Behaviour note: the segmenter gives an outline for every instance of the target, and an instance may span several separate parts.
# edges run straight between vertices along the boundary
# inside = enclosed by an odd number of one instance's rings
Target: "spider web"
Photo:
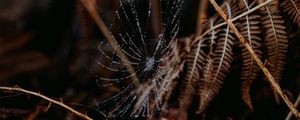
[[[152,4],[150,1],[134,0],[121,0],[119,3],[120,5],[118,10],[116,11],[114,21],[110,28],[112,34],[127,59],[123,56],[118,55],[106,41],[101,41],[98,47],[100,59],[96,61],[99,66],[105,70],[98,75],[97,84],[100,88],[107,87],[117,87],[120,89],[115,94],[101,101],[97,102],[97,109],[102,112],[105,113],[108,119],[124,119],[124,117],[150,117],[157,116],[158,111],[160,111],[162,106],[164,93],[169,89],[173,79],[175,79],[173,74],[177,72],[175,68],[176,58],[177,53],[176,46],[176,40],[175,38],[179,30],[179,17],[181,13],[181,9],[183,4],[183,0],[173,0],[175,1],[163,0],[160,1],[161,26],[162,30],[158,36],[154,35],[151,21],[152,13]],[[135,73],[129,73],[124,64],[130,64],[135,69]],[[136,81],[131,80],[131,76],[137,76],[139,80],[140,84],[136,85]]]

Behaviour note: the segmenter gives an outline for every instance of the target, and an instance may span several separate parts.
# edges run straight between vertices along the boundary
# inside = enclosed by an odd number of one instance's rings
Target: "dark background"
[[[58,100],[62,98],[64,102],[84,113],[88,111],[88,115],[96,119],[102,119],[102,115],[96,110],[96,103],[105,96],[109,96],[109,90],[103,90],[97,87],[96,80],[97,73],[105,72],[96,66],[95,59],[102,59],[97,54],[97,45],[104,39],[96,26],[84,9],[78,0],[21,0],[0,0],[0,86],[14,86],[16,85],[29,90],[38,91],[47,96]],[[254,119],[265,120],[284,119],[287,114],[288,109],[282,100],[279,104],[274,102],[274,98],[268,83],[263,78],[254,82],[251,93],[254,101],[254,111],[251,111],[243,104],[240,93],[240,87],[241,81],[239,77],[241,65],[241,56],[237,55],[234,60],[230,75],[226,78],[225,83],[219,94],[211,104],[203,116],[193,114],[196,108],[191,108],[191,119],[205,118],[209,120],[236,119]],[[0,119],[43,119],[47,120],[60,119],[75,119],[73,115],[67,112],[62,108],[52,105],[49,110],[44,111],[48,104],[48,102],[35,97],[18,93],[11,93],[3,90],[0,94]],[[290,38],[284,75],[281,85],[293,100],[297,98],[300,86],[299,74],[300,66],[299,61],[300,55],[300,34],[297,26],[287,19],[287,24],[290,34]],[[185,37],[193,34],[195,27],[198,1],[194,0],[185,0],[181,21],[180,30],[178,37]],[[107,25],[109,27],[113,20],[114,12],[118,7],[118,0],[96,0],[99,12]],[[210,5],[209,10],[211,16],[214,12]],[[234,49],[239,52],[239,47]]]

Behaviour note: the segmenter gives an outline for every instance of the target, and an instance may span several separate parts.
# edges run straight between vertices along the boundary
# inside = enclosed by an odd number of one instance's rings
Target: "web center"
[[[155,59],[152,57],[147,57],[146,60],[145,67],[147,67],[143,70],[145,71],[149,71],[153,69],[155,63]]]

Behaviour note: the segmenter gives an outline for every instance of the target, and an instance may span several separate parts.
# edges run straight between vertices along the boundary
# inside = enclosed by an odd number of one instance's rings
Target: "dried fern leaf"
[[[287,14],[294,22],[295,23],[299,25],[300,27],[300,1],[298,0],[283,0],[283,1],[280,5],[283,9],[284,12],[287,13]]]
[[[256,13],[254,13],[241,18],[239,21],[241,25],[239,29],[242,35],[247,41],[254,51],[258,56],[260,59],[262,56],[262,52],[261,47],[262,41],[260,37],[261,32],[260,19],[260,15]],[[245,47],[243,47],[242,52],[243,63],[241,75],[241,80],[243,80],[241,90],[242,98],[244,102],[249,108],[251,110],[253,110],[253,108],[250,93],[250,89],[253,82],[256,78],[260,70],[259,66],[256,64],[254,60]],[[240,4],[242,9],[243,8],[245,9],[242,11],[247,11],[250,9],[245,0]]]
[[[219,91],[223,83],[223,81],[229,71],[230,65],[233,59],[232,58],[233,55],[231,47],[233,45],[233,41],[231,41],[235,39],[230,34],[230,31],[228,26],[225,30],[221,31],[220,32],[218,40],[216,49],[213,54],[212,59],[209,59],[208,62],[207,66],[205,68],[206,71],[202,73],[206,74],[208,75],[203,75],[205,79],[206,80],[201,81],[202,83],[199,89],[200,89],[200,109],[199,107],[200,112],[204,111],[204,110],[208,104],[214,97]]]
[[[200,113],[204,111],[209,103],[219,92],[219,91],[223,84],[223,80],[225,79],[226,75],[229,71],[230,66],[233,59],[233,54],[231,46],[233,45],[233,42],[235,38],[232,36],[234,32],[230,31],[229,26],[225,26],[227,27],[221,29],[218,34],[216,43],[216,47],[213,51],[211,55],[210,53],[206,59],[206,64],[204,68],[203,75],[203,79],[202,77],[201,82],[199,85],[199,95],[200,99],[199,110]],[[233,7],[233,9],[230,8],[229,4],[226,3],[224,4],[226,8],[224,11],[227,11],[229,18],[234,17],[231,15],[236,15],[230,13],[235,13],[237,7]]]
[[[205,38],[209,40],[208,43],[209,44],[208,49],[209,47],[209,51],[207,55],[206,57],[205,55],[204,65],[202,74],[202,78],[201,76],[199,83],[198,81],[198,93],[200,97],[200,101],[201,101],[201,97],[204,89],[205,90],[207,88],[203,87],[203,83],[204,85],[206,81],[210,81],[208,80],[207,80],[212,74],[212,65],[213,59],[212,59],[214,54],[213,51],[215,48],[214,49],[216,38],[217,40],[218,31],[214,30],[212,30],[212,32],[207,35],[209,36],[205,37]],[[210,28],[214,27],[213,26],[214,20],[211,19],[210,22]],[[201,108],[201,106],[198,107]]]
[[[246,48],[243,48],[242,50],[243,64],[241,75],[241,79],[243,80],[242,87],[242,98],[248,107],[252,110],[253,107],[252,106],[250,95],[250,88],[252,84],[253,80],[255,80],[260,70],[259,66],[257,65],[252,57],[249,53]],[[253,23],[254,24],[248,25],[249,29],[242,29],[241,33],[244,37],[245,38],[249,38],[247,39],[255,53],[257,54],[260,59],[262,55],[261,47],[261,39],[259,36],[260,32],[261,34],[259,21],[252,20],[254,21],[249,21]],[[255,19],[261,17],[258,15],[252,15],[254,16],[249,16],[249,20],[251,20],[253,18]],[[249,36],[249,33],[251,37],[246,37]]]
[[[286,22],[283,18],[279,13],[279,11],[272,11],[267,7],[266,6],[266,10],[263,14],[262,20],[262,24],[265,30],[264,36],[264,40],[268,50],[267,51],[267,56],[268,68],[276,81],[276,82],[280,82],[278,81],[281,80],[283,71],[284,70],[286,55],[288,45],[288,41],[287,30],[284,24]],[[276,92],[274,92],[277,101],[278,103],[279,99],[277,96]]]
[[[187,56],[186,58],[187,74],[185,78],[182,86],[180,89],[180,93],[179,97],[180,107],[182,110],[186,110],[189,106],[191,103],[192,97],[195,92],[195,88],[200,77],[204,61],[205,56],[206,56],[202,48],[204,47],[204,40],[199,40],[198,44],[194,44],[196,45],[192,46],[191,51]]]

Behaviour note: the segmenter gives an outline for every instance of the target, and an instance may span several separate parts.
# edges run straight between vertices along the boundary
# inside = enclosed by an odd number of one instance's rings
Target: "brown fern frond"
[[[287,14],[294,22],[295,23],[299,25],[300,27],[300,1],[298,0],[283,0],[283,1],[280,5],[283,9],[284,12],[287,13]]]
[[[256,13],[254,13],[241,18],[240,21],[241,25],[240,32],[243,37],[247,39],[247,41],[251,46],[254,51],[258,56],[260,59],[262,56],[262,52],[261,47],[262,41],[260,37],[261,32],[260,19],[260,15]],[[243,61],[243,65],[241,75],[241,80],[243,80],[241,90],[242,98],[246,105],[252,110],[253,110],[252,101],[251,103],[250,88],[252,84],[252,83],[256,78],[260,70],[259,66],[257,65],[252,57],[249,53],[246,48],[243,47],[242,52]],[[247,4],[245,0],[244,2],[240,4],[244,10],[242,11],[248,11],[249,9],[248,2]]]
[[[218,93],[228,72],[231,65],[231,63],[233,59],[233,54],[231,46],[233,45],[233,43],[234,37],[232,36],[233,32],[229,30],[229,26],[226,27],[220,30],[216,43],[216,47],[212,54],[210,54],[207,58],[206,63],[207,61],[205,68],[204,66],[203,79],[201,79],[201,83],[199,86],[199,98],[200,96],[199,112],[203,112],[208,104]],[[229,4],[225,3],[227,13],[229,17],[236,16],[234,15],[238,13],[236,11],[235,13],[237,7],[232,7],[233,9],[230,8]],[[233,13],[235,14],[230,14]]]
[[[179,100],[180,104],[180,108],[183,110],[186,110],[189,106],[191,102],[193,94],[195,93],[195,88],[197,84],[198,79],[200,78],[201,72],[203,68],[203,65],[205,57],[206,56],[202,48],[204,47],[204,40],[200,40],[198,44],[195,44],[195,46],[192,46],[191,51],[187,56],[186,58],[187,74],[185,78],[182,86],[180,92]]]
[[[254,60],[245,48],[243,48],[242,53],[243,61],[243,65],[241,75],[241,79],[243,80],[242,87],[242,98],[246,104],[250,109],[252,109],[252,105],[250,95],[250,88],[254,79],[256,78],[260,70],[259,66],[256,64]],[[254,21],[256,20],[250,22],[249,29],[247,30],[246,29],[242,29],[242,30],[241,34],[246,38],[248,38],[248,41],[252,47],[255,53],[261,58],[262,54],[262,52],[260,48],[261,46],[261,40],[258,35],[261,33],[259,25],[259,21]],[[253,18],[257,18],[261,17],[258,15],[252,15],[254,16],[249,16],[249,20]],[[248,30],[249,30],[250,33],[249,33],[251,37],[246,37],[248,33]]]
[[[215,48],[214,49],[216,38],[217,40],[218,31],[214,30],[212,30],[212,32],[207,35],[210,35],[204,38],[206,38],[210,41],[208,41],[209,43],[209,47],[208,45],[209,51],[206,57],[205,58],[203,70],[202,77],[201,77],[199,82],[198,83],[198,93],[200,97],[200,101],[201,101],[201,97],[203,92],[201,91],[205,91],[205,89],[207,88],[203,87],[203,83],[206,81],[208,81],[207,78],[212,75],[212,65],[213,59],[212,59],[214,54],[213,51]],[[210,23],[210,28],[214,27],[213,26],[213,22],[214,22],[211,18]],[[201,108],[201,106],[198,107]]]
[[[213,56],[212,61],[210,60],[207,61],[212,63],[211,64],[207,64],[205,72],[202,73],[207,74],[205,73],[210,72],[209,76],[204,76],[205,80],[206,81],[200,81],[203,82],[200,87],[200,112],[204,111],[204,110],[208,104],[214,97],[219,91],[223,83],[223,81],[229,71],[230,65],[233,59],[232,58],[233,55],[231,47],[233,44],[234,37],[229,34],[233,33],[229,33],[229,29],[228,27],[224,30],[220,31],[220,32],[216,49],[213,54]]]
[[[282,77],[283,70],[284,70],[286,55],[288,45],[288,41],[287,30],[284,24],[286,22],[283,18],[279,13],[279,11],[272,11],[267,7],[266,6],[266,10],[263,14],[262,21],[263,26],[265,29],[264,38],[268,51],[267,56],[267,60],[269,65],[268,68],[276,81],[279,82],[279,81]],[[276,98],[277,94],[276,93],[275,96]],[[279,100],[277,99],[277,103]]]

